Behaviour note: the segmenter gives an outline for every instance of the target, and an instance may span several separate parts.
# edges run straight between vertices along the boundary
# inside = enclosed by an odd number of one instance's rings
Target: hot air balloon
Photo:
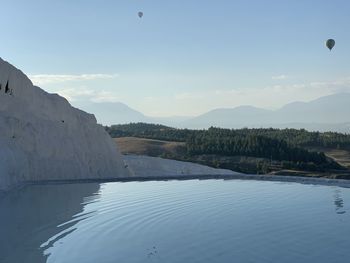
[[[143,16],[143,12],[138,12],[138,15],[141,19]]]
[[[328,39],[326,42],[326,46],[331,52],[332,49],[335,45],[335,40],[333,39]]]

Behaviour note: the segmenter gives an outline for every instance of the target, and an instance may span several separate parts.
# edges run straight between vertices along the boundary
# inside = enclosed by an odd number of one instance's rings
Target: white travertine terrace
[[[226,176],[241,175],[241,174],[230,170],[224,169],[219,169],[206,166],[194,163],[181,161],[172,160],[156,157],[133,155],[124,155],[124,160],[134,177],[138,177],[151,179],[164,178],[173,178],[184,179],[187,177],[193,177],[194,176],[199,178],[205,176],[213,176],[213,178],[217,176]]]
[[[56,94],[50,94],[32,84],[25,74],[0,58],[0,190],[5,190],[27,181],[90,179],[97,179],[127,177],[131,174],[126,167],[123,160],[114,143],[102,126],[97,124],[94,116],[72,107],[67,100]]]

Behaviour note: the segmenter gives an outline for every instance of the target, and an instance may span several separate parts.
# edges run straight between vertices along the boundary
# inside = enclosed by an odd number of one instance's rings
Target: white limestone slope
[[[25,74],[0,58],[0,190],[5,190],[27,181],[86,179],[96,179],[126,177],[130,174],[123,161],[114,143],[101,126],[97,124],[94,116],[72,107],[67,100],[56,94],[50,94],[32,84]]]
[[[214,177],[217,176],[222,176],[243,175],[241,174],[230,170],[224,169],[218,169],[194,163],[165,159],[157,157],[144,156],[130,155],[124,155],[124,159],[126,164],[128,165],[133,176],[141,178],[161,178],[166,177],[183,178],[187,177],[196,176],[199,178],[209,175]]]

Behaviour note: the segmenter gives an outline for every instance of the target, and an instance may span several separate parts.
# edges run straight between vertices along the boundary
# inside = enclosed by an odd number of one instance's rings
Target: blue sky
[[[84,101],[100,102],[111,101],[121,101],[136,109],[153,116],[194,115],[219,107],[232,107],[248,104],[266,108],[275,108],[292,101],[299,100],[307,101],[321,96],[339,92],[350,92],[350,1],[344,0],[323,1],[307,0],[244,1],[224,0],[210,1],[188,0],[184,1],[152,0],[77,0],[37,1],[0,0],[1,8],[1,29],[0,56],[21,69],[32,78],[33,82],[50,92],[57,92],[70,100],[73,104]],[[335,38],[336,46],[331,53],[323,46],[326,38]],[[140,20],[136,14],[141,10],[145,16]]]

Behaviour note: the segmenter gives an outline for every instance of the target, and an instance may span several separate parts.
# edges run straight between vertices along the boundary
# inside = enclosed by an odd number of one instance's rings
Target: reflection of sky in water
[[[110,183],[104,184],[80,184],[37,186],[28,186],[20,191],[14,192],[0,199],[0,209],[8,213],[1,213],[0,252],[0,262],[68,262],[232,262],[232,257],[238,262],[337,262],[350,255],[350,232],[348,206],[350,199],[350,189],[334,187],[305,185],[290,183],[243,181],[236,180],[230,181],[213,180],[201,181],[186,181]]]

